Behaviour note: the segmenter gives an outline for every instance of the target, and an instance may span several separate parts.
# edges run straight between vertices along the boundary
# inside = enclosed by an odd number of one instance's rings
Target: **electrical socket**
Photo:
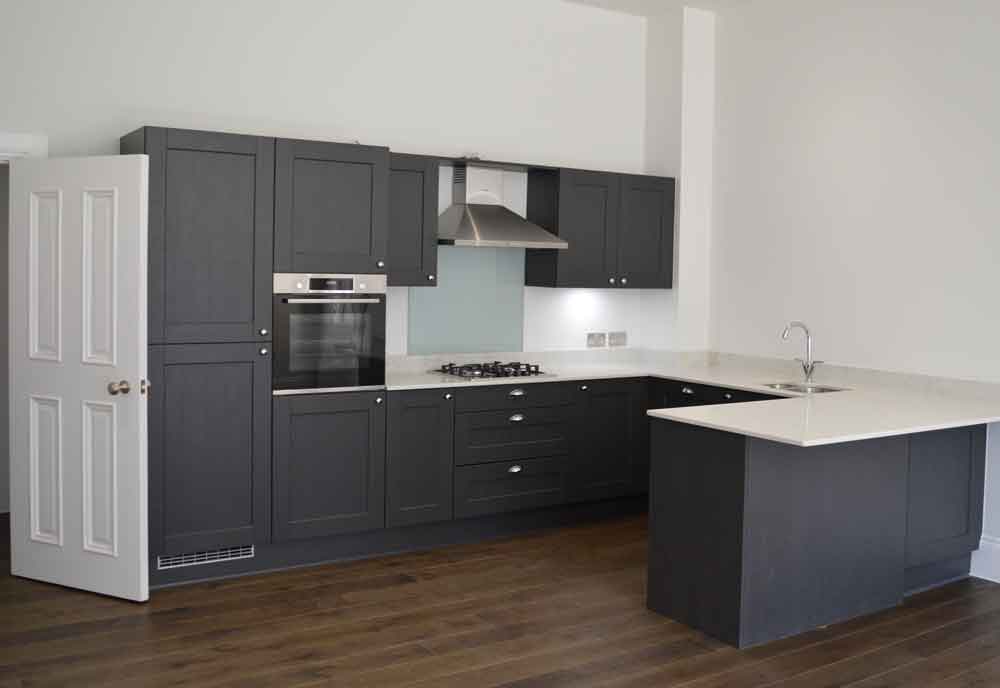
[[[591,332],[587,334],[587,348],[604,348],[606,345],[607,337],[605,332]]]
[[[623,347],[627,345],[627,331],[614,331],[608,333],[608,343],[610,347]]]

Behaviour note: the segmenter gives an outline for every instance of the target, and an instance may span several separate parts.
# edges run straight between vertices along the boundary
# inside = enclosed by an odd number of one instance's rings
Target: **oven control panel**
[[[386,276],[374,274],[364,275],[275,273],[273,277],[273,294],[344,294],[371,293],[382,294],[386,292],[387,282]]]

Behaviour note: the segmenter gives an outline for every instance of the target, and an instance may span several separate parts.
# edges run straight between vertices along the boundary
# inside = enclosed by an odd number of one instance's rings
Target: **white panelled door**
[[[148,600],[146,310],[148,157],[136,155],[61,159],[28,159],[13,161],[10,178],[10,397],[12,574],[138,601]]]

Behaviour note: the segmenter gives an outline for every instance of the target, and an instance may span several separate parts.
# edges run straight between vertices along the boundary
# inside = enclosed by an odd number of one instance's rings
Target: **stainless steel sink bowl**
[[[824,393],[841,391],[845,391],[844,388],[840,388],[810,383],[799,383],[789,382],[787,383],[771,383],[764,386],[779,391],[785,391],[805,394]]]

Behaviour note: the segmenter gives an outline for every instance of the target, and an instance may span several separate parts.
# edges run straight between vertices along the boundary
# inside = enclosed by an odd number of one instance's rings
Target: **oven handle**
[[[336,299],[338,298],[324,299],[291,298],[281,300],[285,303],[292,304],[376,304],[381,302],[380,299]]]

